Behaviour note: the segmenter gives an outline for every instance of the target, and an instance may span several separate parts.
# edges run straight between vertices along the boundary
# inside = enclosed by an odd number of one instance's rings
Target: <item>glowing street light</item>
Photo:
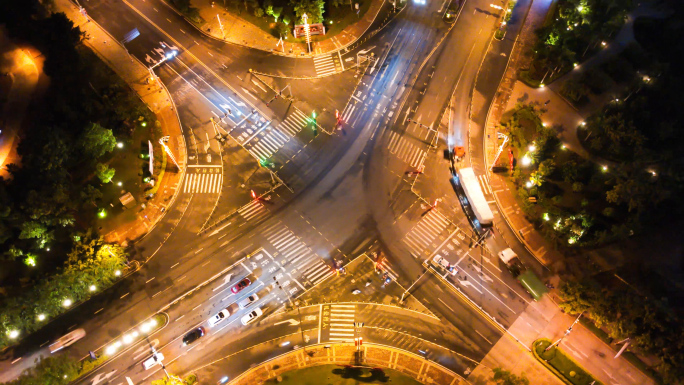
[[[609,171],[608,170],[608,166],[604,165],[602,167],[602,171],[605,172]]]
[[[526,187],[529,188],[531,188],[533,185],[532,181],[527,181],[526,183]]]
[[[584,8],[581,4],[580,6],[577,7],[577,10],[580,12],[582,12]]]
[[[8,334],[9,338],[14,339],[18,337],[19,335],[19,331],[15,330],[10,330]]]
[[[107,355],[111,356],[112,355],[116,352],[116,347],[112,345],[108,346],[105,351]]]
[[[96,289],[97,289],[95,285],[90,285],[89,290],[92,292],[96,291]]]
[[[116,144],[117,148],[121,149],[122,148],[123,148],[124,145],[123,142],[117,142],[117,146]]]
[[[535,147],[534,143],[531,143],[528,147],[528,148],[530,152],[534,152],[536,149],[536,145]]]
[[[120,270],[116,270],[114,273],[114,275],[118,277],[119,276],[121,275],[121,271]]]
[[[65,299],[63,302],[63,306],[66,307],[70,307],[72,304],[73,303],[71,299]]]
[[[521,162],[523,166],[529,166],[531,163],[531,159],[526,153],[521,160]]]
[[[37,318],[38,318],[39,321],[42,321],[46,319],[46,316],[43,314],[39,314]]]

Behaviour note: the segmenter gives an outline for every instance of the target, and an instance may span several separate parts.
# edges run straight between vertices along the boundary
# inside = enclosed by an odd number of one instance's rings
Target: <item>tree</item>
[[[293,7],[298,21],[303,23],[302,15],[306,14],[308,18],[307,22],[310,24],[323,22],[323,16],[325,4],[325,0],[291,0],[290,3]]]
[[[493,370],[494,374],[492,378],[498,385],[529,385],[529,379],[526,378],[524,374],[518,376],[508,371],[501,368],[494,368]]]
[[[111,182],[112,179],[115,174],[115,169],[111,168],[110,169],[108,165],[102,163],[98,163],[96,167],[96,174],[98,178],[103,182],[101,183],[107,183]]]
[[[68,385],[76,376],[80,366],[78,362],[66,355],[57,355],[35,360],[37,364],[29,369],[17,379],[7,384],[8,385]]]
[[[116,144],[116,140],[111,130],[103,128],[103,127],[96,123],[91,123],[82,133],[79,139],[78,144],[84,154],[93,159],[97,159],[104,155],[104,154],[113,150]]]
[[[273,7],[272,5],[268,5],[266,8],[266,14],[271,15],[274,19],[276,23],[277,23],[282,13],[283,9],[282,7]]]

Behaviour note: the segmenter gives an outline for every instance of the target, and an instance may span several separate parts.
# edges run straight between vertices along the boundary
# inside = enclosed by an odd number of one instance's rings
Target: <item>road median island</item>
[[[148,337],[162,329],[169,323],[169,317],[164,313],[159,313],[130,329],[112,341],[92,352],[93,356],[83,358],[78,364],[78,371],[75,377],[71,379],[72,382],[84,377],[110,360],[125,353],[140,342],[144,342],[144,338]],[[123,346],[124,350],[120,350]]]
[[[315,366],[330,365],[386,368],[401,373],[422,383],[449,384],[469,384],[465,379],[440,364],[427,360],[422,356],[403,350],[383,345],[368,343],[364,344],[359,352],[353,343],[338,343],[336,344],[319,344],[296,350],[276,357],[250,369],[229,382],[230,385],[259,384],[278,377],[287,372]]]
[[[596,379],[569,356],[556,346],[553,347],[547,351],[546,350],[553,342],[542,337],[534,342],[532,352],[536,359],[565,383],[569,385],[602,385],[602,382]]]

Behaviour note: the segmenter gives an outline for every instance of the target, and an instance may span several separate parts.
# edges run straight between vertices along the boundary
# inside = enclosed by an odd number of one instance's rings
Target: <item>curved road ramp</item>
[[[403,350],[377,344],[366,343],[359,347],[355,346],[354,343],[340,343],[336,344],[320,344],[308,346],[304,349],[300,349],[276,357],[250,369],[228,383],[228,385],[246,385],[261,384],[286,372],[310,366],[335,364],[340,366],[353,365],[388,368],[393,369],[413,378],[422,383],[429,384],[461,385],[469,384],[465,379],[448,369],[419,355]]]

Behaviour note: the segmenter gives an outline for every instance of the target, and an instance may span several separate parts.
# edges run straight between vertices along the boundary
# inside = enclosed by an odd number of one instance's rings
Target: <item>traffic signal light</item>
[[[312,127],[314,136],[315,138],[318,134],[317,126],[316,115],[315,111],[312,111],[312,115],[313,125]]]

